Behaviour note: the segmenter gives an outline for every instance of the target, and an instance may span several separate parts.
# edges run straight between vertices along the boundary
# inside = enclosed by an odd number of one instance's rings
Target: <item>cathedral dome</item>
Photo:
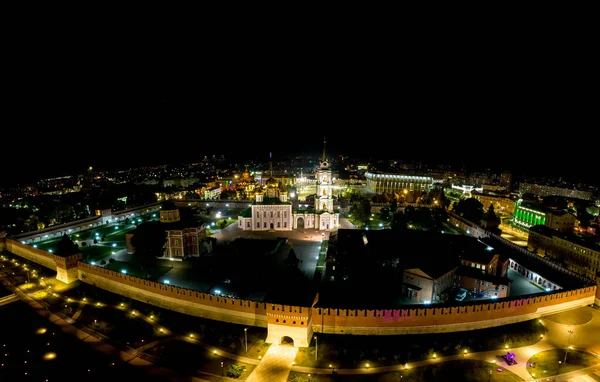
[[[269,178],[266,182],[266,186],[269,187],[274,187],[272,188],[278,187],[278,181],[273,178]]]

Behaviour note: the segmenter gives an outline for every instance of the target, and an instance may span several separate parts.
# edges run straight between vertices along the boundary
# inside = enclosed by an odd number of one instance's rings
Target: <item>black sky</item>
[[[124,167],[149,163],[195,162],[205,155],[220,154],[242,158],[286,154],[292,152],[320,152],[324,135],[328,136],[328,153],[365,156],[376,155],[393,159],[474,164],[478,166],[517,171],[581,175],[590,179],[588,164],[598,158],[597,100],[591,95],[597,91],[597,75],[589,52],[566,45],[495,44],[488,46],[440,41],[428,46],[345,44],[328,49],[304,47],[257,48],[240,42],[229,49],[208,47],[193,54],[176,50],[168,44],[106,44],[60,48],[41,40],[35,48],[10,57],[11,70],[5,72],[3,94],[5,119],[2,130],[3,168],[7,178],[30,177],[91,166]]]

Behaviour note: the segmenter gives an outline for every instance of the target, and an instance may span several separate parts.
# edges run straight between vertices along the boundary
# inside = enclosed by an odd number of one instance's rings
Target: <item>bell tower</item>
[[[317,193],[315,199],[315,210],[318,212],[326,212],[333,213],[333,197],[332,192],[331,169],[328,161],[326,157],[326,138],[324,138],[323,154],[317,172]]]

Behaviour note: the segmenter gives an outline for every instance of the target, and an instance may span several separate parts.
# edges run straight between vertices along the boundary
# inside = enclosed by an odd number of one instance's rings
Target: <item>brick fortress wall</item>
[[[469,330],[508,324],[532,319],[581,306],[591,305],[600,300],[600,294],[595,286],[571,290],[561,290],[537,296],[461,306],[423,308],[423,306],[405,309],[353,310],[291,306],[228,298],[145,280],[84,263],[78,260],[80,255],[64,258],[4,237],[0,242],[0,248],[49,268],[54,269],[66,267],[68,271],[75,271],[79,280],[112,292],[157,306],[196,316],[233,323],[275,329],[284,336],[288,327],[290,334],[299,331],[303,333],[319,332],[345,334],[376,335],[443,332]]]

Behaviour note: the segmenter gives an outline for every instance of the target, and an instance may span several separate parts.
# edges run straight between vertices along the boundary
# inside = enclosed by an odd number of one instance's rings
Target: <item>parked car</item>
[[[467,290],[461,288],[457,294],[455,298],[456,301],[462,301],[466,298],[467,294]]]

